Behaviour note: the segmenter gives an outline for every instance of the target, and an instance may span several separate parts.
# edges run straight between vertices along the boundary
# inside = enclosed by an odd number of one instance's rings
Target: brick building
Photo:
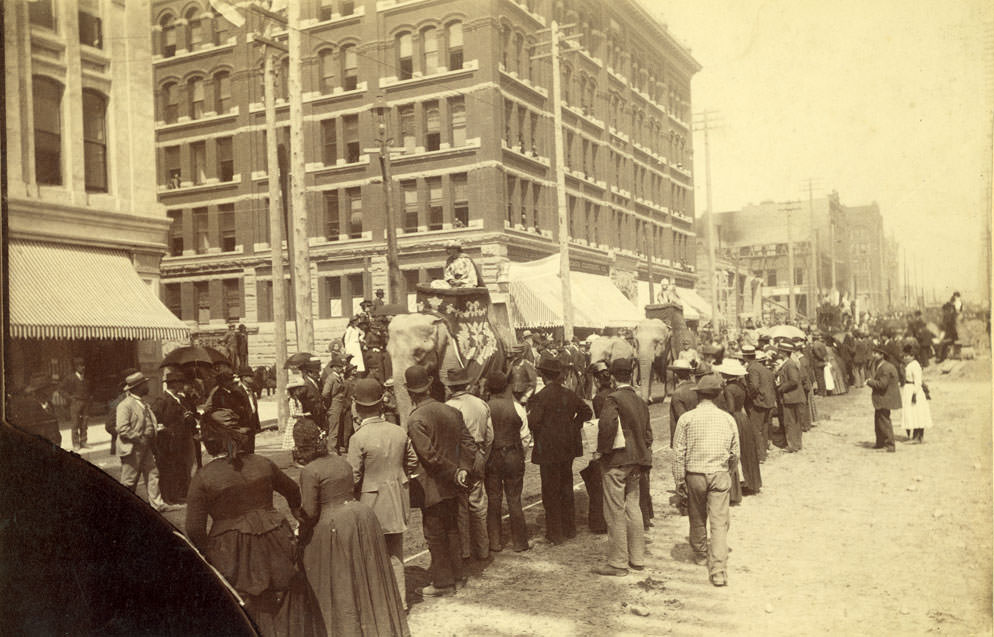
[[[609,276],[633,299],[638,279],[647,279],[646,257],[653,253],[653,273],[692,288],[695,277],[690,79],[700,66],[636,1],[470,0],[301,0],[303,43],[303,101],[310,264],[317,347],[338,336],[360,300],[387,286],[383,190],[378,161],[364,150],[375,146],[381,120],[399,150],[391,159],[401,267],[407,288],[440,276],[446,240],[459,238],[481,267],[497,302],[507,302],[505,280],[509,262],[530,260],[558,253],[550,60],[535,60],[551,20],[576,25],[578,50],[562,55],[562,81],[566,184],[573,269]],[[202,0],[154,1],[151,12],[156,108],[155,124],[159,198],[172,218],[168,254],[162,263],[163,300],[176,314],[202,335],[220,331],[230,318],[249,326],[252,359],[266,359],[272,319],[267,179],[260,49],[250,41],[262,19],[248,13],[246,27],[237,30]],[[281,148],[286,150],[288,112],[284,59],[277,108]]]
[[[6,332],[5,363],[8,391],[17,391],[36,371],[63,378],[73,370],[73,357],[83,357],[98,402],[117,393],[121,370],[138,365],[149,375],[157,371],[164,340],[185,340],[190,330],[159,301],[159,267],[169,223],[155,191],[155,168],[149,148],[154,143],[152,73],[147,23],[150,7],[148,0],[108,1],[9,0],[4,7],[6,185],[10,331]]]
[[[883,220],[878,206],[875,202],[868,205],[845,207],[845,235],[850,267],[847,287],[859,302],[862,308],[876,313],[886,311],[891,305],[891,300],[888,295],[889,269],[895,264],[889,263],[888,240],[884,233]],[[893,272],[895,277],[897,272],[896,266]]]

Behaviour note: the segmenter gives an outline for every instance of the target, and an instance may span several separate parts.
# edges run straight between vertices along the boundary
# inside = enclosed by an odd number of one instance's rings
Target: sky
[[[717,111],[718,127],[709,134],[714,210],[732,210],[765,200],[782,201],[807,198],[807,179],[814,179],[814,197],[836,190],[844,206],[879,203],[887,234],[894,234],[904,249],[912,278],[944,301],[957,288],[969,299],[979,300],[986,285],[983,248],[991,207],[988,199],[992,167],[991,129],[994,109],[994,2],[979,0],[640,0],[692,54],[703,68],[692,80],[693,111]],[[699,215],[706,210],[704,134],[695,133],[696,208]]]

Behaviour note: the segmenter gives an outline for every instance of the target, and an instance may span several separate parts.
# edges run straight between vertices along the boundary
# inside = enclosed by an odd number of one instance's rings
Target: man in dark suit
[[[891,409],[898,409],[902,408],[897,368],[886,357],[888,352],[882,345],[873,348],[873,376],[865,382],[872,390],[871,398],[874,409],[875,443],[874,449],[885,449],[889,452],[896,452],[893,430],[890,415]]]
[[[747,394],[745,407],[756,441],[760,462],[765,461],[769,446],[770,436],[769,432],[770,410],[776,406],[776,391],[773,374],[757,357],[755,348],[743,345],[742,354],[747,370],[746,382]]]
[[[670,448],[672,448],[675,429],[680,416],[686,412],[696,408],[698,401],[697,394],[694,388],[695,384],[692,379],[693,369],[687,360],[677,359],[669,367],[677,378],[677,383],[671,396],[669,411]]]
[[[156,463],[159,469],[159,485],[164,500],[171,505],[185,502],[194,462],[194,435],[197,423],[196,414],[193,407],[182,393],[187,378],[183,373],[175,370],[170,370],[165,373],[164,380],[167,389],[152,403],[153,413],[163,428],[156,433],[155,440]]]
[[[593,571],[597,574],[615,576],[628,574],[628,567],[640,571],[644,569],[645,539],[640,501],[641,488],[640,479],[642,472],[648,471],[652,464],[652,433],[650,425],[648,407],[631,386],[632,363],[629,359],[617,359],[612,361],[610,370],[617,383],[617,388],[607,398],[599,417],[597,454],[603,465],[604,509],[608,530],[608,564]],[[618,436],[619,426],[623,436]]]
[[[603,509],[604,496],[603,483],[603,471],[600,460],[591,458],[588,466],[580,471],[588,496],[588,527],[592,533],[604,534],[608,531]],[[603,361],[597,361],[591,367],[591,373],[596,383],[596,393],[593,399],[593,409],[594,417],[598,418],[604,407],[608,396],[614,391],[614,385],[608,365]]]
[[[486,387],[491,396],[488,404],[493,427],[493,441],[486,467],[485,485],[487,496],[487,531],[491,552],[500,552],[504,546],[501,520],[502,498],[506,497],[513,548],[518,552],[529,550],[528,535],[521,500],[524,471],[524,450],[521,437],[522,420],[508,391],[506,375],[496,369],[487,376]]]
[[[76,357],[74,361],[74,372],[65,378],[61,389],[69,396],[69,406],[71,425],[71,436],[73,449],[77,450],[87,448],[88,418],[88,413],[92,397],[89,380],[85,374],[86,369],[84,359]]]
[[[414,406],[408,421],[408,432],[422,468],[412,489],[422,492],[411,497],[422,509],[423,532],[431,557],[430,571],[432,584],[423,588],[421,594],[427,597],[454,594],[456,582],[465,583],[461,555],[461,545],[457,518],[458,492],[469,487],[470,471],[476,456],[476,445],[458,410],[437,401],[428,394],[432,379],[423,367],[414,364],[405,371],[405,384]]]
[[[783,407],[783,420],[782,424],[786,441],[786,452],[790,453],[800,451],[802,447],[802,436],[800,411],[804,406],[804,397],[800,371],[796,363],[791,356],[794,351],[794,345],[788,341],[782,341],[778,347],[778,353],[781,358],[781,363],[774,376],[775,382]]]
[[[528,405],[528,422],[534,438],[534,446],[531,462],[539,465],[543,506],[546,514],[546,538],[554,544],[559,544],[576,535],[572,476],[572,463],[574,458],[582,455],[581,429],[583,423],[592,417],[591,408],[575,393],[563,387],[561,381],[563,371],[561,361],[547,352],[540,360],[537,368],[545,383],[545,387],[531,398]]]

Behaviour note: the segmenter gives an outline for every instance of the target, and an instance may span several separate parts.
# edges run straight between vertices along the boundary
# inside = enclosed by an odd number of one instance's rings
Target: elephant
[[[651,402],[654,373],[660,378],[665,379],[666,362],[665,357],[672,332],[662,320],[653,318],[640,320],[632,331],[638,347],[634,348],[620,336],[604,336],[594,339],[590,345],[591,362],[602,361],[609,363],[618,358],[631,358],[637,360],[637,375],[639,379],[639,393],[646,402]],[[666,394],[664,381],[661,393],[658,397],[661,401]]]

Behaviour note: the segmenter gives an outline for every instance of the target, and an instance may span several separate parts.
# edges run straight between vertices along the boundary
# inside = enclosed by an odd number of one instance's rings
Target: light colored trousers
[[[162,498],[159,486],[159,475],[152,450],[149,445],[136,442],[133,447],[132,453],[127,456],[121,457],[122,469],[120,482],[134,493],[140,478],[144,479],[148,495],[149,504],[156,510],[161,510],[167,505]]]
[[[605,519],[608,531],[608,564],[614,568],[627,569],[630,564],[634,566],[643,566],[645,559],[645,533],[640,505],[640,468],[636,465],[604,468],[603,481],[604,501],[603,506]]]
[[[688,496],[688,508],[690,529],[689,536],[691,547],[697,555],[707,555],[710,574],[725,573],[728,555],[727,533],[730,525],[729,510],[729,494],[731,486],[731,479],[727,470],[713,473],[686,473],[686,481]],[[710,544],[708,540],[707,523],[710,523]]]
[[[489,558],[489,542],[486,523],[487,517],[488,501],[485,489],[484,481],[481,480],[468,491],[461,491],[458,498],[458,512],[457,519],[463,560],[475,557],[482,560]]]

